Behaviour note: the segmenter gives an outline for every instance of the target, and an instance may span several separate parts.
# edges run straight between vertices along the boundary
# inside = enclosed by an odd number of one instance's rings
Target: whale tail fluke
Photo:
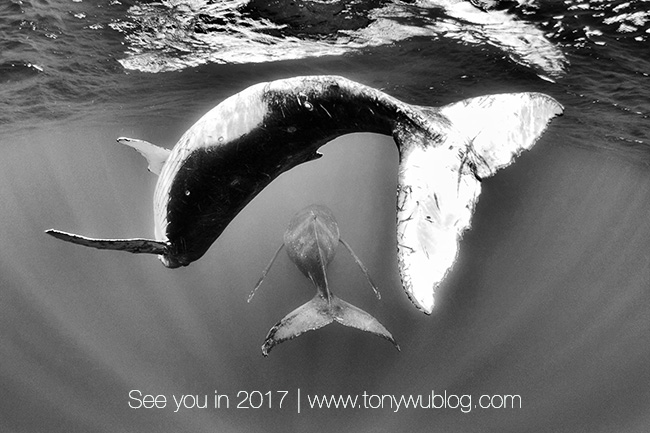
[[[46,233],[58,239],[68,242],[88,247],[107,250],[114,250],[125,251],[133,253],[152,254],[162,255],[166,252],[167,244],[163,242],[147,239],[136,238],[132,239],[103,239],[91,238],[52,229],[48,229]]]
[[[373,334],[388,340],[399,350],[399,346],[395,341],[390,332],[370,314],[331,294],[329,300],[318,294],[308,302],[299,307],[290,313],[274,326],[270,330],[262,347],[263,356],[267,356],[273,347],[283,342],[297,337],[305,332],[321,328],[335,321],[345,326],[359,329]]]
[[[398,262],[403,285],[407,294],[416,307],[429,315],[433,310],[435,291],[455,261],[461,236],[470,225],[472,215],[481,190],[481,180],[492,175],[498,170],[511,164],[522,151],[530,149],[541,135],[552,118],[561,114],[564,108],[550,96],[537,93],[515,93],[472,98],[439,108],[419,107],[413,106],[413,121],[398,124],[394,132],[400,155],[398,178],[397,224]]]

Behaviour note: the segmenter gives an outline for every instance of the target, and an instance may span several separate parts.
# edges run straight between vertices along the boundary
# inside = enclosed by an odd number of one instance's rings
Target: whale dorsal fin
[[[562,106],[550,96],[534,93],[520,93],[485,96],[466,100],[436,109],[418,107],[422,114],[428,116],[438,135],[426,134],[405,124],[397,129],[394,136],[400,148],[400,161],[398,179],[397,218],[397,236],[399,269],[406,293],[415,305],[429,315],[434,307],[435,291],[455,262],[462,234],[470,227],[472,215],[481,190],[481,179],[493,175],[498,169],[508,166],[520,152],[533,146],[552,118],[562,113]]]
[[[157,146],[149,142],[143,140],[124,137],[119,137],[117,140],[118,143],[131,147],[137,151],[148,160],[148,170],[154,174],[159,175],[164,164],[167,160],[171,151],[167,149]]]

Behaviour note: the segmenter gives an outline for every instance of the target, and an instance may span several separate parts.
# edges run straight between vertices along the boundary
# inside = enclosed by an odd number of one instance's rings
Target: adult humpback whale
[[[371,315],[355,306],[337,297],[330,291],[325,269],[334,257],[339,243],[343,244],[350,253],[365,275],[379,299],[379,294],[366,269],[348,244],[341,238],[337,222],[330,209],[321,205],[311,205],[299,211],[292,217],[284,234],[283,243],[278,249],[248,299],[250,301],[283,247],[286,247],[287,254],[305,276],[311,280],[317,292],[313,298],[287,315],[269,330],[262,348],[263,355],[267,356],[271,349],[278,344],[296,337],[307,331],[319,329],[335,321],[345,326],[356,328],[371,333],[388,340],[399,350],[399,347],[388,330]]]
[[[521,93],[494,95],[472,98],[438,108],[406,104],[380,91],[338,76],[304,76],[256,84],[228,98],[207,113],[186,132],[170,152],[140,140],[118,139],[122,143],[134,147],[149,159],[149,169],[159,175],[154,195],[155,239],[93,239],[54,230],[46,232],[62,240],[93,247],[159,255],[164,265],[171,268],[188,265],[202,256],[225,228],[250,200],[280,174],[300,164],[320,157],[317,149],[338,136],[355,132],[371,132],[393,136],[399,151],[397,202],[397,241],[399,269],[405,291],[416,307],[430,315],[434,305],[434,292],[456,259],[460,236],[468,228],[480,191],[480,181],[506,166],[523,150],[531,148],[553,117],[562,113],[563,107],[551,97],[538,93]]]

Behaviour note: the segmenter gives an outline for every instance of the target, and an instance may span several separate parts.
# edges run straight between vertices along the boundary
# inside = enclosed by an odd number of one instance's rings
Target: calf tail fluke
[[[371,315],[363,310],[331,294],[332,298],[331,302],[334,315],[334,320],[345,326],[354,328],[371,333],[377,336],[385,339],[392,343],[399,352],[400,348],[394,339],[392,335],[380,322]]]
[[[371,333],[389,341],[399,350],[399,347],[389,331],[371,315],[364,311],[331,294],[329,300],[317,294],[314,298],[296,309],[271,328],[262,347],[262,354],[266,357],[273,347],[283,342],[297,337],[305,332],[321,328],[335,321],[343,325]]]
[[[147,239],[136,238],[130,239],[99,239],[86,237],[51,229],[46,231],[46,233],[58,239],[68,242],[83,246],[106,250],[114,250],[125,251],[133,253],[162,255],[166,252],[167,244],[163,242]]]

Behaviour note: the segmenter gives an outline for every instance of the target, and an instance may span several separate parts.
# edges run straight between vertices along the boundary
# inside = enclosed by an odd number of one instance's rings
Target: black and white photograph
[[[10,433],[231,433],[245,432],[646,433],[650,427],[650,0],[1,0],[0,21],[0,431]]]

